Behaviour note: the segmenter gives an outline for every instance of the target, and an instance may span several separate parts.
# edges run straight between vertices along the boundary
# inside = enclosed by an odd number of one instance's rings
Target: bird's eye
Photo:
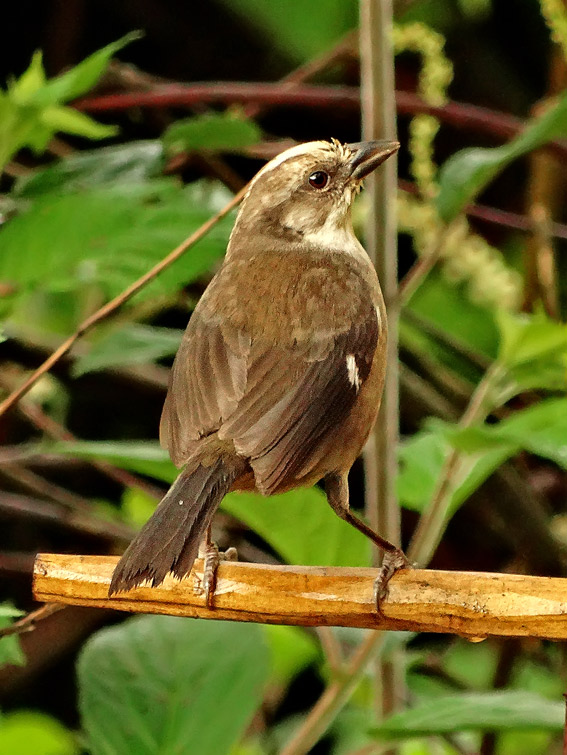
[[[328,185],[330,178],[326,172],[322,171],[314,171],[309,177],[308,181],[311,187],[318,189],[324,189]]]

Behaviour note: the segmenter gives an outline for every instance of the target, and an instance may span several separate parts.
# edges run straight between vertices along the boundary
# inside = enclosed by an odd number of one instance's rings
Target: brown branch
[[[202,561],[198,561],[189,577],[181,581],[168,576],[161,586],[154,588],[144,586],[109,598],[107,593],[112,573],[118,561],[118,557],[39,554],[34,567],[34,595],[36,600],[138,612],[307,626],[344,626],[380,629],[457,634],[473,639],[491,636],[567,639],[567,579],[501,574],[428,570],[402,570],[393,577],[389,585],[389,595],[377,611],[374,596],[374,583],[378,573],[377,569],[261,565],[244,563],[222,562],[219,569],[213,609],[207,609],[201,585]]]
[[[10,409],[21,397],[25,395],[41,376],[49,371],[70,349],[77,340],[94,326],[114,312],[165,269],[175,261],[186,251],[204,236],[212,227],[238,204],[244,195],[246,188],[245,186],[224,208],[206,222],[196,231],[149,271],[142,276],[125,290],[82,322],[74,333],[60,345],[42,365],[16,390],[11,393],[0,405],[0,416]]]
[[[89,505],[87,510],[79,509],[71,510],[63,505],[27,496],[2,491],[0,495],[0,511],[3,516],[32,519],[36,521],[51,523],[70,528],[77,532],[127,544],[133,537],[136,532],[126,524],[100,518],[93,513],[93,507]]]

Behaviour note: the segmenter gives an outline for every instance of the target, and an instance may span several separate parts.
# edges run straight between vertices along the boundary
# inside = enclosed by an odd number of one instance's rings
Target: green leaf
[[[279,685],[287,686],[296,675],[319,657],[320,651],[314,636],[307,633],[305,629],[298,627],[274,625],[264,625],[264,630],[272,655],[272,668],[271,681]]]
[[[78,662],[79,702],[83,723],[93,755],[117,755],[123,753],[147,755],[193,752],[205,755],[226,754],[242,735],[254,712],[261,704],[263,688],[269,675],[269,654],[261,627],[256,625],[215,621],[211,622],[169,617],[146,616],[131,619],[117,626],[99,631],[84,647]]]
[[[31,198],[48,193],[73,193],[107,185],[126,184],[142,184],[159,175],[163,160],[163,150],[160,140],[145,140],[125,144],[82,151],[61,159],[44,169],[18,179],[12,193],[16,196]]]
[[[130,365],[147,364],[159,359],[175,354],[179,346],[183,335],[183,331],[166,328],[161,328],[139,324],[131,324],[120,329],[109,332],[106,336],[92,344],[88,353],[78,359],[75,363],[72,374],[76,377],[89,372]]]
[[[299,62],[310,58],[328,50],[332,43],[337,40],[349,30],[356,27],[358,7],[354,0],[310,0],[309,4],[302,0],[286,0],[285,4],[269,0],[222,0],[231,13],[239,13],[245,23],[256,27],[263,39],[290,58]]]
[[[447,436],[454,447],[469,453],[476,453],[498,449],[505,449],[512,455],[522,448],[541,457],[550,459],[567,470],[567,398],[547,399],[524,410],[515,412],[510,418],[503,420],[496,425],[488,425],[460,430],[450,431]]]
[[[237,150],[258,143],[262,138],[262,131],[253,121],[231,111],[221,113],[206,113],[190,118],[177,121],[168,128],[163,136],[164,147],[168,153],[175,154],[179,152],[197,150],[224,151]]]
[[[0,668],[5,665],[26,666],[26,657],[21,647],[19,635],[14,634],[0,637]],[[12,625],[14,620],[24,615],[24,611],[17,609],[11,602],[7,601],[0,604],[0,629],[4,629]],[[0,752],[4,751],[0,746]]]
[[[202,182],[182,188],[172,181],[154,181],[141,184],[119,183],[111,187],[94,189],[67,195],[49,195],[36,200],[28,211],[13,219],[1,231],[0,280],[14,283],[19,291],[41,287],[41,291],[82,290],[85,285],[98,285],[108,297],[116,295],[160,260],[207,220],[227,198],[228,194],[216,185]],[[179,260],[139,293],[137,301],[174,291],[206,272],[225,251],[231,223],[231,218],[225,218]]]
[[[16,618],[20,617],[24,615],[24,611],[16,608],[12,603],[8,602],[4,602],[0,604],[0,619],[11,618]]]
[[[149,519],[156,509],[156,500],[144,492],[139,489],[133,488],[127,488],[124,492],[122,496],[120,511],[123,522],[136,528],[140,528]]]
[[[72,100],[89,91],[97,82],[104,72],[113,55],[127,45],[143,35],[139,32],[132,32],[92,54],[72,69],[57,77],[48,81],[36,94],[33,99],[34,104],[45,106],[59,104]]]
[[[540,311],[532,315],[499,312],[497,319],[500,330],[501,338],[498,362],[503,368],[495,400],[501,404],[518,393],[529,390],[541,389],[567,391],[567,325],[553,321]]]
[[[450,283],[437,271],[433,271],[412,297],[409,307],[418,316],[487,357],[496,357],[498,345],[498,331],[492,311],[474,303],[464,294],[462,286],[457,286]],[[438,344],[435,348],[439,350]]]
[[[86,459],[99,459],[108,461],[124,469],[149,476],[171,484],[178,473],[166,450],[161,448],[157,442],[149,441],[76,441],[74,442],[61,442],[46,446],[50,452]]]
[[[304,488],[265,498],[251,493],[232,493],[224,498],[221,507],[244,522],[256,532],[289,563],[307,565],[352,566],[370,566],[370,543],[358,530],[342,520],[332,511],[323,492],[316,488]]]
[[[543,115],[529,121],[522,133],[507,144],[496,148],[471,148],[460,151],[449,159],[441,168],[439,179],[440,189],[437,199],[437,205],[440,215],[444,221],[448,222],[455,218],[467,203],[475,198],[496,175],[512,161],[552,140],[567,136],[567,94],[563,94]]]
[[[52,106],[44,109],[40,116],[41,122],[53,133],[61,131],[65,133],[83,137],[93,140],[103,139],[116,135],[119,130],[117,127],[98,123],[89,116],[69,107]]]
[[[10,83],[8,89],[11,99],[19,105],[26,105],[35,93],[45,85],[46,81],[46,77],[43,62],[42,52],[38,50],[34,52],[30,65],[26,71],[16,80]]]
[[[402,466],[398,480],[398,490],[401,504],[407,508],[421,512],[425,510],[433,495],[442,471],[443,463],[450,450],[450,444],[447,435],[457,432],[456,425],[439,422],[429,423],[433,429],[423,431],[415,435],[400,448],[400,455]],[[466,455],[457,463],[448,510],[448,516],[452,515],[498,467],[515,453],[516,449],[511,443],[484,448],[479,452]]]
[[[80,749],[72,733],[54,718],[44,713],[28,711],[15,711],[0,716],[0,752],[11,755],[79,755]]]
[[[534,694],[518,691],[500,691],[484,693],[460,694],[455,693],[447,697],[439,697],[422,703],[409,710],[393,715],[373,730],[377,738],[403,738],[468,730],[492,731],[521,730],[546,730],[561,731],[564,725],[565,705],[562,701],[552,701]]]
[[[498,359],[505,367],[509,368],[556,354],[567,356],[567,325],[551,320],[541,311],[531,315],[523,313],[512,313],[500,310],[497,315],[497,323],[500,331],[501,341]]]
[[[422,511],[425,505],[431,498],[444,461],[449,451],[449,446],[440,432],[420,432],[401,444],[398,451],[398,458],[400,466],[397,482],[397,491],[399,499],[403,506],[411,510]]]

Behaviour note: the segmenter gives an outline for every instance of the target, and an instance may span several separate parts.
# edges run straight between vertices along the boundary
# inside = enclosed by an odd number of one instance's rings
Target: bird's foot
[[[413,568],[413,564],[408,559],[404,553],[399,547],[391,551],[385,551],[380,571],[374,585],[374,594],[377,607],[380,608],[380,603],[387,597],[388,591],[388,584],[393,575],[401,569],[409,568]]]
[[[212,609],[217,579],[217,570],[221,561],[236,561],[238,557],[236,548],[230,547],[224,552],[219,551],[218,547],[215,542],[209,541],[204,547],[202,552],[203,562],[203,572],[202,587],[205,597],[207,608]]]

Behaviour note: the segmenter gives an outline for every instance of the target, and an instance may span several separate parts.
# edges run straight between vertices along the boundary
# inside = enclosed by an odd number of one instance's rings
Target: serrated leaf
[[[262,137],[262,130],[251,120],[230,111],[222,113],[206,113],[190,118],[177,121],[170,126],[163,135],[164,147],[168,153],[175,154],[183,151],[202,150],[236,150],[259,142]]]
[[[262,699],[262,693],[269,674],[269,655],[261,628],[256,625],[155,616],[131,619],[117,626],[102,630],[87,642],[79,658],[78,673],[80,692],[79,704],[92,755],[118,755],[122,753],[149,755],[194,752],[200,755],[216,755],[227,752],[238,741]]]
[[[58,106],[52,106],[44,109],[41,113],[40,118],[42,123],[54,133],[59,131],[94,140],[102,139],[114,136],[118,133],[119,129],[116,127],[98,123],[89,116],[71,108]]]
[[[232,493],[224,498],[221,507],[244,522],[256,532],[289,563],[307,565],[353,566],[371,566],[370,541],[356,529],[342,520],[332,511],[323,492],[316,488],[305,488],[266,498],[250,493]]]
[[[163,150],[159,140],[145,140],[125,144],[82,151],[59,160],[44,169],[18,179],[12,193],[17,196],[31,198],[50,193],[73,193],[107,185],[125,184],[136,185],[142,184],[159,175],[162,166]]]
[[[406,738],[415,736],[434,735],[450,732],[475,730],[486,731],[528,730],[544,730],[561,731],[564,725],[565,709],[564,702],[549,700],[531,693],[519,691],[498,691],[482,693],[460,694],[455,693],[447,697],[439,697],[419,704],[411,709],[393,715],[372,731],[377,738]]]
[[[442,219],[446,222],[453,220],[469,201],[473,200],[498,173],[512,161],[552,140],[567,136],[567,95],[563,94],[542,116],[531,119],[521,134],[507,144],[496,148],[469,148],[461,151],[447,160],[441,169],[439,177],[439,193],[437,199],[437,208]]]
[[[94,342],[87,353],[76,361],[73,367],[73,373],[75,377],[94,371],[140,364],[148,364],[165,357],[174,355],[179,347],[184,331],[139,324],[131,324],[118,330],[112,331],[100,340]]]
[[[23,710],[11,712],[0,716],[0,752],[11,755],[78,755],[80,751],[78,743],[74,735],[57,720],[49,715],[40,712]]]

